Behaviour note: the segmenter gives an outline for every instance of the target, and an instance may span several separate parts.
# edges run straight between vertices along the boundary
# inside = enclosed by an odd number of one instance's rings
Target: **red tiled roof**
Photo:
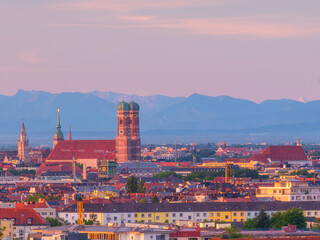
[[[15,225],[46,225],[46,223],[42,218],[34,209],[24,208],[2,208],[1,210],[0,219],[15,219]],[[30,218],[31,220],[31,224],[28,224],[28,219]]]
[[[273,161],[291,161],[298,160],[296,161],[303,160],[308,160],[308,159],[302,147],[300,146],[270,146],[262,153],[264,154]]]
[[[190,166],[191,162],[158,162],[155,164],[165,167],[173,167],[177,166],[186,167]]]
[[[26,208],[30,209],[37,208],[48,208],[48,206],[43,202],[39,202],[35,203],[30,203],[26,204],[22,203],[16,203],[16,208]]]
[[[116,140],[64,140],[58,142],[58,143],[51,152],[46,160],[72,160],[74,156],[77,159],[104,159],[105,157],[108,159],[115,159],[116,145]]]
[[[241,163],[250,162],[250,159],[242,158],[227,158],[223,161],[228,162]]]
[[[260,162],[266,163],[268,162],[267,157],[266,155],[262,153],[263,154],[255,154],[251,156],[250,160]]]
[[[43,162],[38,169],[36,173],[39,174],[45,173],[49,171],[50,172],[73,172],[73,167],[70,165],[45,165]],[[82,171],[77,165],[76,167],[76,173],[80,175],[82,172]]]

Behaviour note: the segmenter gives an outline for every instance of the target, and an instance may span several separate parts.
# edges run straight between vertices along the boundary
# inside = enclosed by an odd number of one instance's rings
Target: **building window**
[[[307,215],[310,216],[311,216],[311,212],[307,212]]]
[[[229,219],[229,215],[225,215],[225,219]]]
[[[153,221],[149,220],[148,219],[148,223],[151,223]]]
[[[314,215],[317,216],[318,214],[318,212],[314,212]]]
[[[50,212],[50,215],[53,215],[53,212]]]
[[[156,216],[156,220],[160,220],[160,216]]]
[[[176,217],[176,214],[174,213],[171,215],[174,217]]]
[[[243,211],[241,214],[240,212],[240,216],[243,217],[244,215]]]
[[[148,214],[148,218],[151,218],[152,216],[152,214]]]
[[[117,217],[115,215],[114,220],[117,220]]]
[[[134,217],[137,218],[138,216],[138,214],[134,214]]]
[[[66,217],[68,217],[68,214],[65,214]]]
[[[251,213],[249,212],[246,214],[249,216],[251,216]]]
[[[145,214],[140,214],[142,215],[140,216],[144,218],[145,216]]]
[[[214,213],[210,213],[210,217],[214,217]]]
[[[191,220],[191,216],[188,216],[188,220]]]
[[[165,217],[168,218],[169,216],[168,212],[167,214],[166,212]]]
[[[32,218],[27,218],[27,224],[30,225],[32,224]]]
[[[196,213],[196,216],[199,217],[200,217],[200,213]]]
[[[220,213],[217,213],[217,217],[220,217]]]
[[[237,213],[233,213],[233,216],[236,217],[237,215]]]
[[[180,213],[180,217],[183,217],[183,213]]]
[[[207,213],[203,213],[203,217],[206,217],[207,215]]]

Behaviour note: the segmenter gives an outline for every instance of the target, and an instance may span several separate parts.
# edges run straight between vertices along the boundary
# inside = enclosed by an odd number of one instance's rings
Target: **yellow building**
[[[167,212],[143,212],[141,213],[134,213],[133,216],[133,220],[134,222],[155,223],[171,223],[171,213]]]
[[[289,202],[294,201],[316,201],[320,200],[320,187],[316,186],[309,186],[308,182],[299,181],[299,180],[292,179],[290,180],[286,180],[275,182],[273,187],[259,187],[256,192],[256,197],[261,198],[271,198],[278,201],[285,201]]]
[[[219,222],[242,222],[246,221],[246,212],[244,211],[222,211],[220,212],[209,212],[208,216],[208,220],[212,222],[216,221]]]
[[[6,239],[8,237],[9,239],[13,239],[13,228],[14,220],[2,220],[1,218],[0,223],[0,227],[2,230],[3,235],[2,239]]]

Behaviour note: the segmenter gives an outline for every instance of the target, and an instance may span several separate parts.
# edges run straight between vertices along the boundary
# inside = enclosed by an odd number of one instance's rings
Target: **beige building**
[[[1,230],[3,234],[2,239],[9,239],[13,240],[13,226],[14,220],[2,220],[1,218],[0,223],[0,228],[4,230]]]
[[[271,198],[278,201],[316,201],[320,200],[320,186],[309,186],[309,182],[305,182],[298,180],[292,179],[290,180],[286,180],[275,182],[273,187],[259,187],[256,192],[256,197],[261,198]]]

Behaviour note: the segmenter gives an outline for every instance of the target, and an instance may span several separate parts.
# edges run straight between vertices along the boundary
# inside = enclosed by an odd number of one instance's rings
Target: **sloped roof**
[[[270,146],[262,153],[264,154],[273,161],[291,161],[298,160],[296,161],[306,160],[304,161],[308,160],[308,159],[302,147],[300,146]]]
[[[19,209],[23,208],[27,209],[40,208],[48,208],[48,206],[43,202],[38,202],[34,203],[26,203],[28,204],[20,203],[16,203],[16,208],[21,208]]]
[[[2,208],[1,210],[0,219],[15,219],[15,224],[13,225],[38,225],[36,226],[42,225],[46,225],[46,223],[42,218],[34,209],[28,208]],[[28,219],[31,218],[31,224],[28,224]]]
[[[111,159],[115,159],[116,149],[116,140],[65,140],[57,142],[58,143],[51,152],[46,160],[72,160],[74,156],[77,159],[105,159],[103,158]]]
[[[157,162],[156,164],[161,166],[164,167],[173,167],[178,166],[189,167],[191,163],[192,162]]]
[[[250,160],[253,161],[261,162],[266,163],[268,162],[266,154],[260,153],[262,154],[255,154],[251,156]]]
[[[48,172],[73,172],[73,167],[68,165],[62,165],[64,164],[58,165],[45,165],[43,162],[37,170],[36,173],[40,175],[41,174]],[[76,168],[76,174],[80,175],[82,172],[82,171],[77,165]]]
[[[146,203],[124,204],[115,203],[105,204],[98,204],[85,203],[83,204],[85,212],[101,212],[106,213],[115,212],[119,213],[126,212],[185,212],[202,211],[206,212],[211,211],[259,211],[263,207],[268,211],[281,211],[286,210],[290,208],[301,208],[305,211],[310,210],[316,210],[320,208],[320,201],[304,201],[302,202],[277,202],[275,205],[275,202],[216,202],[194,203]],[[75,204],[61,211],[66,213],[71,212],[77,212],[77,204]]]

